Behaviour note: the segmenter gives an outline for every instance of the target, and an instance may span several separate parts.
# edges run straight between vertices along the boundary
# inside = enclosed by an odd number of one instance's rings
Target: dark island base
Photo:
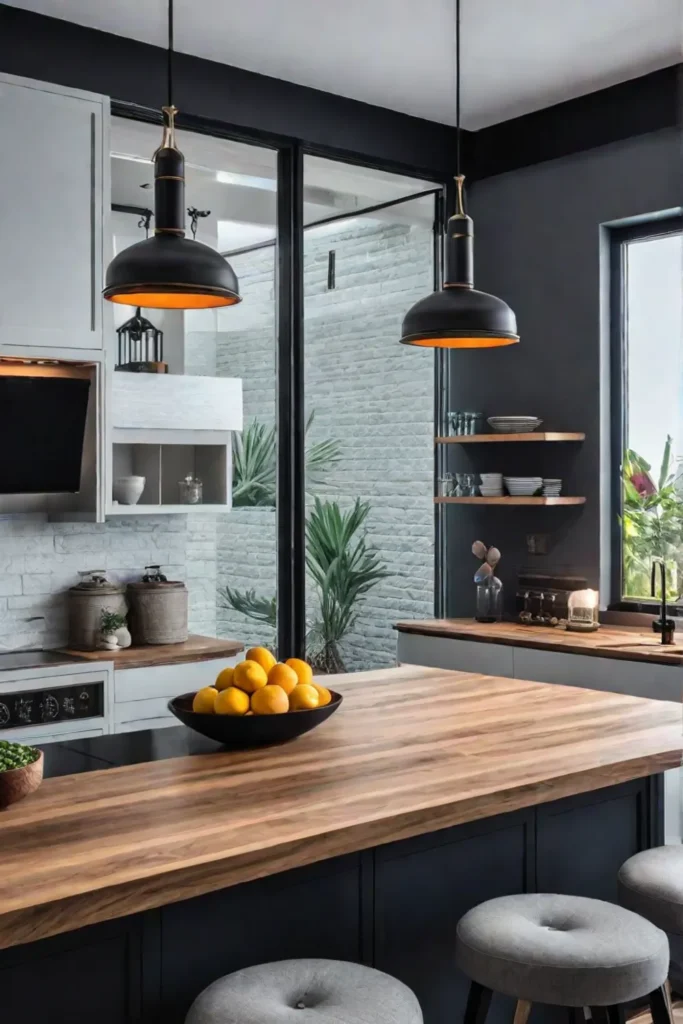
[[[457,1024],[463,1017],[468,981],[452,966],[456,923],[468,908],[493,896],[535,890],[576,894],[617,901],[616,874],[622,862],[637,851],[662,842],[661,778],[654,777],[421,836],[282,874],[49,939],[0,951],[0,988],[3,1020],[34,1024],[181,1024],[194,997],[214,979],[246,965],[292,957],[329,957],[363,962],[391,973],[412,987],[421,1001],[426,1024]],[[512,1001],[496,996],[489,1019],[492,1024],[510,1024]],[[567,1021],[566,1012],[537,1006],[533,1020]]]

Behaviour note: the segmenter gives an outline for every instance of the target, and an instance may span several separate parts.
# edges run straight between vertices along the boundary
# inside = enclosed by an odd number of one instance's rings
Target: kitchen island
[[[375,964],[411,984],[423,1004],[427,1024],[458,1020],[467,987],[452,965],[455,923],[468,906],[495,895],[535,889],[616,898],[616,869],[632,853],[662,841],[661,772],[681,764],[683,742],[680,708],[674,704],[511,679],[406,666],[330,679],[330,685],[345,695],[341,709],[324,725],[289,745],[232,753],[181,728],[79,741],[45,748],[49,777],[37,793],[0,814],[0,982],[5,1013],[20,1014],[24,1024],[91,1021],[106,1024],[140,1021],[181,1022],[194,996],[214,978],[246,964],[292,956],[329,956]]]

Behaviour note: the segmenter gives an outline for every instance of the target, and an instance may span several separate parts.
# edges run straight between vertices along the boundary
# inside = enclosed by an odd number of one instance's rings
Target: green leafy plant
[[[254,589],[243,592],[232,589],[226,585],[224,591],[226,600],[224,607],[231,608],[256,621],[264,623],[275,629],[277,621],[277,611],[276,598],[258,597]]]
[[[683,568],[683,502],[678,493],[674,463],[672,438],[668,435],[664,448],[662,460],[656,482],[652,477],[650,464],[630,448],[625,454],[623,469],[623,556],[624,596],[638,598],[650,597],[650,579],[652,560],[656,558],[664,559],[669,568],[669,583],[667,596],[674,599],[678,596],[679,582]]]
[[[374,547],[368,544],[363,528],[370,511],[370,504],[357,499],[352,508],[343,513],[336,502],[322,502],[317,496],[306,523],[307,545],[306,565],[309,579],[315,588],[318,600],[317,613],[308,630],[308,653],[313,665],[324,672],[344,672],[345,668],[339,645],[357,621],[359,610],[358,600],[389,574]],[[276,599],[257,596],[254,590],[242,592],[225,587],[225,605],[273,628],[276,623]]]
[[[255,419],[241,433],[233,432],[233,470],[232,493],[234,507],[261,506],[274,507],[276,502],[276,476],[277,448],[275,427],[268,427]],[[309,490],[324,485],[327,471],[341,459],[341,447],[336,439],[327,439],[308,446],[306,452],[306,485]],[[305,429],[307,435],[313,423],[315,415],[314,410],[309,417]]]
[[[119,629],[126,626],[126,617],[120,614],[104,609],[102,609],[100,618],[101,626],[101,632],[104,636],[113,634]]]

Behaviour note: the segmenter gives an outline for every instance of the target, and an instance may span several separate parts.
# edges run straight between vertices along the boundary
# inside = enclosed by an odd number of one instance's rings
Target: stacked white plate
[[[529,416],[496,416],[486,419],[493,431],[504,433],[522,433],[531,432],[541,425],[543,421],[537,417]]]
[[[505,486],[508,492],[512,496],[531,496],[540,491],[543,486],[543,479],[535,477],[504,477]]]
[[[480,492],[483,497],[499,497],[503,495],[503,477],[502,473],[487,473],[480,474],[481,478]]]
[[[543,494],[547,497],[556,497],[560,496],[562,485],[562,479],[543,478]]]

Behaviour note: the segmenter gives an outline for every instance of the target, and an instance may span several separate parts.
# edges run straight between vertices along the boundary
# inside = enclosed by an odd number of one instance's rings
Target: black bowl
[[[284,714],[243,716],[204,714],[192,711],[192,703],[195,693],[185,693],[168,701],[168,708],[184,725],[215,741],[230,747],[255,747],[283,743],[304,734],[328,719],[340,707],[343,697],[332,690],[332,700],[328,705],[313,709],[293,711]]]

